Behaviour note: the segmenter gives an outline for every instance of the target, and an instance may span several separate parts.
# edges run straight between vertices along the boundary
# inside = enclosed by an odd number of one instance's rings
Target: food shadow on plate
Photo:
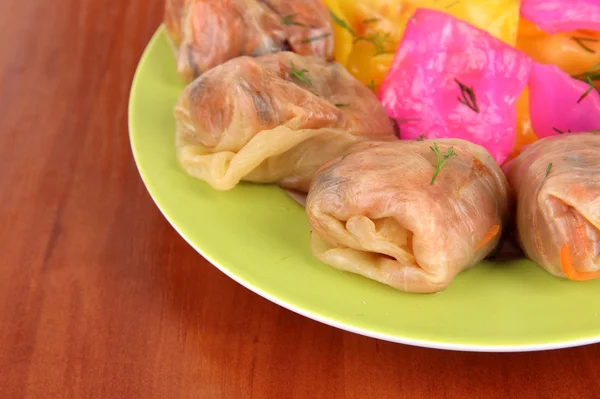
[[[285,190],[288,195],[295,201],[300,205],[305,208],[307,198],[307,194],[294,190]]]
[[[527,259],[527,258],[512,236],[508,236],[510,237],[505,238],[502,244],[498,248],[497,252],[491,254],[484,260],[489,261],[511,261]]]

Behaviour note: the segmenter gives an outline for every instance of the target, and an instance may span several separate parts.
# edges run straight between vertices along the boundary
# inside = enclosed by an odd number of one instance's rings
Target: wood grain
[[[130,154],[126,117],[129,86],[139,57],[162,17],[162,0],[53,0],[2,0],[0,4],[0,231],[0,398],[486,398],[598,398],[600,390],[600,345],[539,353],[511,354],[456,353],[397,345],[358,336],[316,323],[276,306],[234,283],[197,255],[167,224],[145,191]]]

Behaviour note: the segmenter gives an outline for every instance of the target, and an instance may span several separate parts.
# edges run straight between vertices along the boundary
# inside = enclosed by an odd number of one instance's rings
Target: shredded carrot
[[[475,250],[477,251],[482,248],[486,245],[498,234],[500,230],[500,226],[498,225],[493,225],[488,231],[482,238],[476,246]]]
[[[578,272],[572,262],[571,253],[570,248],[566,242],[560,249],[560,262],[562,270],[569,279],[575,281],[585,281],[600,278],[600,270],[595,272]]]

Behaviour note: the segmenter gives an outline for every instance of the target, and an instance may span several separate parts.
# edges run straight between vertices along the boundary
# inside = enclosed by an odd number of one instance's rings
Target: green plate
[[[188,243],[213,264],[236,281],[267,299],[305,316],[342,329],[377,338],[407,344],[447,349],[479,351],[517,351],[551,349],[600,342],[600,281],[577,283],[555,278],[528,261],[485,263],[459,275],[446,291],[432,295],[406,294],[361,277],[336,270],[317,261],[309,250],[309,226],[303,210],[281,190],[273,186],[243,184],[230,191],[220,192],[185,174],[176,161],[174,142],[175,125],[172,109],[184,86],[177,76],[172,52],[162,27],[150,43],[140,63],[132,86],[129,109],[130,138],[136,163],[148,191],[167,219]]]

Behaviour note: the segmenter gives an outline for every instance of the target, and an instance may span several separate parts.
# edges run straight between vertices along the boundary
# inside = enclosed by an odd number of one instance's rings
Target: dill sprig
[[[598,64],[593,65],[589,70],[581,74],[571,76],[574,78],[583,81],[587,81],[587,78],[591,79],[592,81],[596,81],[600,80],[600,63],[596,63]]]
[[[416,140],[417,141],[424,141],[426,139],[426,135],[425,134],[421,134]]]
[[[546,169],[545,176],[546,177],[548,177],[549,174],[553,165],[553,163],[549,163]]]
[[[578,104],[589,95],[592,91],[596,89],[596,88],[593,81],[591,80],[589,76],[587,77],[586,78],[586,83],[590,84],[588,88],[577,101]]]
[[[290,77],[294,77],[303,82],[309,85],[311,85],[312,84],[310,80],[306,77],[303,75],[309,72],[307,69],[303,69],[299,70],[295,68],[293,61],[290,61],[291,67],[291,69],[289,73]]]
[[[375,52],[374,56],[380,55],[386,53],[385,48],[386,43],[389,39],[391,35],[389,32],[382,33],[380,32],[376,32],[368,36],[359,36],[355,38],[354,43],[361,41],[366,41],[372,44],[375,48]]]
[[[462,97],[457,97],[458,101],[463,104],[467,106],[475,112],[478,113],[480,112],[479,108],[477,104],[476,97],[473,88],[467,86],[458,80],[454,79],[461,89],[461,93]]]
[[[321,35],[309,38],[306,39],[301,42],[303,43],[309,43],[315,41],[321,40],[331,36],[331,33],[326,33]]]
[[[347,107],[351,104],[345,103],[336,103],[335,106],[339,108]]]
[[[366,41],[374,45],[375,49],[375,56],[386,53],[384,45],[389,39],[391,35],[389,32],[381,33],[383,32],[376,32],[368,36],[364,36],[360,35],[353,30],[348,24],[348,23],[339,17],[329,8],[329,12],[333,22],[350,33],[354,39],[354,43],[361,41]]]
[[[294,25],[303,27],[307,26],[303,24],[293,20],[297,14],[295,13],[287,15],[286,15],[282,17],[280,22],[281,22],[282,25]]]
[[[596,53],[594,50],[589,47],[585,45],[585,42],[591,43],[595,43],[599,41],[598,40],[593,38],[577,37],[572,37],[571,39],[573,40],[581,47],[587,52],[594,54]]]
[[[329,8],[329,12],[332,19],[337,25],[346,30],[354,37],[358,36],[354,30],[349,26],[347,22],[340,18],[330,9]]]
[[[371,18],[367,19],[364,19],[362,22],[365,24],[370,24],[379,22],[382,19],[378,18]]]
[[[436,155],[437,163],[436,169],[433,175],[430,185],[433,185],[440,171],[449,158],[453,156],[459,155],[455,153],[452,146],[447,150],[449,151],[445,154],[441,154],[440,149],[435,142],[430,148]]]
[[[374,80],[371,80],[369,84],[368,83],[368,87],[370,90],[374,90],[375,88],[375,84]]]
[[[555,127],[552,127],[552,129],[556,132],[560,134],[564,134],[566,132]],[[567,132],[570,133],[572,132],[571,129],[568,129]]]
[[[576,75],[572,75],[573,78],[579,80],[586,82],[590,86],[579,99],[578,102],[579,103],[592,91],[593,91],[595,88],[600,95],[600,89],[595,87],[593,81],[600,81],[600,63],[596,63],[598,64],[593,65],[589,70],[581,74]]]

